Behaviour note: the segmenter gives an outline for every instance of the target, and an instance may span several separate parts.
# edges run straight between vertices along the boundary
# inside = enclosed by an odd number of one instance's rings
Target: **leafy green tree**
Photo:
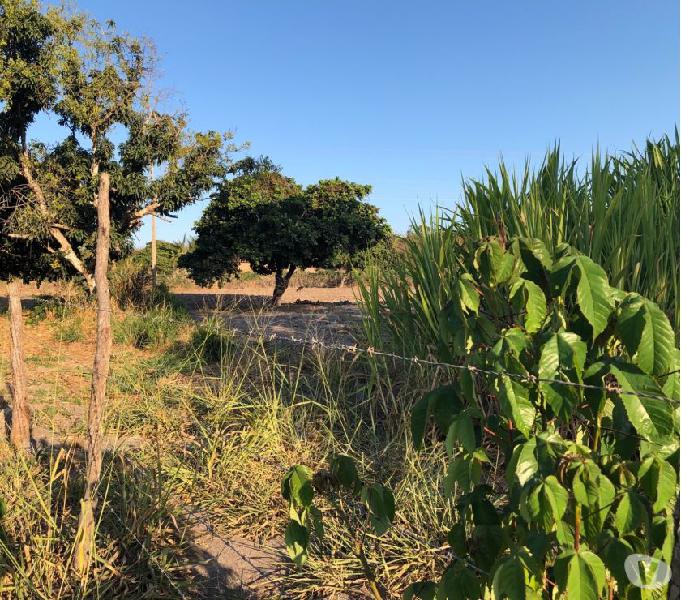
[[[55,74],[59,45],[63,39],[58,33],[68,23],[56,8],[42,14],[35,4],[17,0],[1,0],[0,6],[0,279],[7,282],[9,301],[12,428],[10,441],[18,449],[29,450],[31,442],[31,428],[23,352],[23,326],[19,288],[20,280],[40,280],[61,275],[61,270],[48,248],[30,236],[17,234],[15,228],[20,225],[24,209],[31,205],[30,192],[21,174],[20,159],[22,149],[26,147],[26,131],[39,112],[55,100],[57,92],[57,78]],[[56,226],[52,232],[59,238],[62,234]]]
[[[363,201],[371,187],[337,179],[322,181],[303,190],[293,179],[287,177],[266,157],[255,159],[249,157],[235,164],[231,170],[233,177],[223,182],[195,227],[198,236],[193,250],[180,258],[180,266],[188,269],[193,279],[201,285],[209,285],[226,277],[238,275],[239,261],[247,261],[255,273],[276,275],[272,303],[278,305],[296,268],[320,267],[325,268],[343,266],[343,256],[351,256],[379,242],[389,234],[389,227],[378,214],[377,208]]]
[[[59,10],[42,11],[39,3],[28,0],[2,0],[0,27],[0,176],[3,189],[0,253],[7,257],[18,257],[23,244],[35,251],[23,265],[15,259],[7,260],[0,275],[30,278],[58,273],[64,266],[78,273],[97,294],[97,334],[91,398],[88,413],[88,457],[75,564],[80,571],[89,567],[94,537],[95,492],[101,470],[101,421],[105,399],[111,345],[110,304],[107,270],[110,256],[130,248],[130,237],[145,214],[175,210],[199,198],[224,172],[226,157],[225,136],[216,132],[187,134],[185,117],[144,112],[144,83],[153,65],[148,48],[140,41],[118,33],[113,23],[103,25],[79,15],[66,19]],[[52,147],[27,140],[29,127],[39,112],[55,114],[68,133],[62,142]],[[117,150],[110,137],[115,127],[128,133],[128,138]],[[153,179],[147,168],[163,163],[163,176]],[[59,262],[47,260],[52,254]]]

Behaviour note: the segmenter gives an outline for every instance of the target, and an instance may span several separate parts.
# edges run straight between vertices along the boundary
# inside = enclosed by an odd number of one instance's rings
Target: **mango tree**
[[[335,179],[320,182],[303,190],[294,180],[285,176],[266,156],[259,159],[247,158],[235,164],[229,171],[234,176],[223,181],[195,227],[197,237],[194,249],[180,258],[180,266],[188,269],[192,278],[201,285],[209,285],[237,275],[239,262],[247,261],[255,273],[276,276],[272,304],[278,306],[296,269],[312,267],[327,268],[341,266],[340,256],[359,252],[377,243],[388,236],[390,231],[386,223],[378,214],[377,208],[363,201],[372,189],[368,186]]]

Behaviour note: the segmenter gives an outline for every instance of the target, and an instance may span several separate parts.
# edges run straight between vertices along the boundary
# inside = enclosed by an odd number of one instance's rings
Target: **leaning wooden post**
[[[22,309],[18,281],[11,278],[7,285],[9,301],[10,348],[11,376],[11,400],[12,424],[10,438],[11,443],[17,450],[30,451],[31,447],[31,422],[30,410],[28,406],[23,341],[23,324]]]
[[[96,506],[96,491],[102,469],[102,420],[106,397],[106,388],[109,371],[111,348],[111,305],[109,289],[108,271],[110,240],[109,189],[109,173],[101,173],[99,177],[99,190],[97,200],[97,210],[98,226],[97,232],[95,277],[97,308],[96,344],[92,378],[91,394],[88,413],[87,457],[85,489],[81,505],[76,550],[75,567],[83,576],[89,568],[95,541],[95,529],[94,510]]]

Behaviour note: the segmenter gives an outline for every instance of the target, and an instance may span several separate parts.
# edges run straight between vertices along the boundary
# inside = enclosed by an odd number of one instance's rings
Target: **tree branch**
[[[48,228],[50,234],[58,244],[65,260],[79,273],[85,278],[88,288],[92,292],[95,288],[95,280],[73,249],[73,247],[61,231],[62,226],[53,224],[50,224]],[[20,157],[21,172],[26,180],[29,187],[35,196],[40,210],[44,217],[48,218],[49,214],[46,200],[42,188],[33,176],[31,169],[28,152],[25,148]]]

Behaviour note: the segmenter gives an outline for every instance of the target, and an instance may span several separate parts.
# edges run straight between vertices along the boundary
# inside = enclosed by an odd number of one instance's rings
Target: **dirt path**
[[[354,343],[361,330],[361,313],[354,300],[353,288],[341,288],[305,288],[301,290],[288,290],[280,307],[274,308],[268,306],[269,296],[262,295],[262,288],[233,288],[225,291],[215,290],[174,290],[174,294],[195,317],[200,318],[218,313],[225,319],[229,326],[246,333],[255,331],[287,338],[315,338],[342,343]]]

